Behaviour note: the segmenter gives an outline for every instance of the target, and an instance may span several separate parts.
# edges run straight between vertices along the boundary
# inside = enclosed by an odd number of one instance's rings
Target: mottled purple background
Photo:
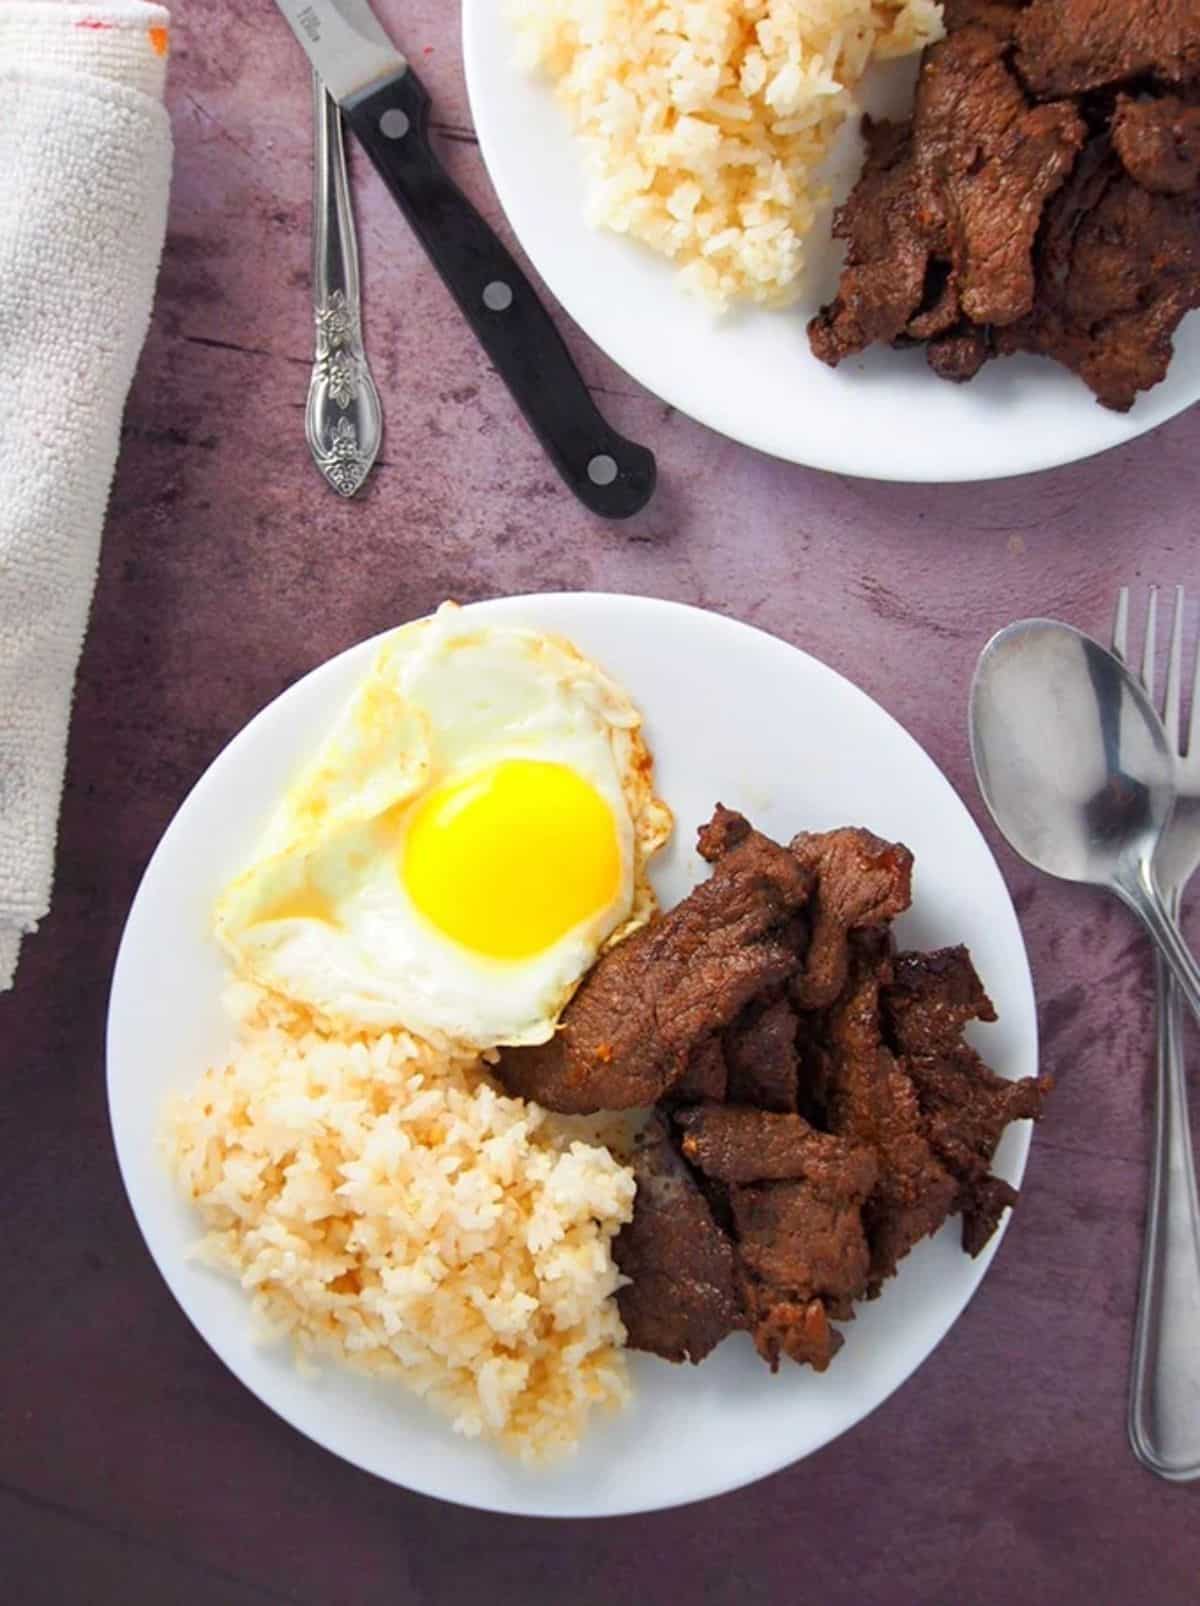
[[[551,1524],[472,1514],[400,1492],[338,1462],[277,1421],[222,1369],[176,1308],[136,1233],[115,1168],[103,1096],[102,1030],[110,970],[122,922],[149,852],[193,781],[247,717],[322,658],[440,602],[536,589],[601,588],[678,598],[743,618],[802,646],[860,683],[924,743],[977,812],[963,717],[972,662],[991,630],[1020,615],[1050,612],[1103,634],[1117,585],[1200,580],[1194,545],[1200,495],[1200,411],[1094,463],[996,487],[905,488],[843,480],[779,464],[715,437],[646,394],[579,338],[572,345],[613,422],[657,449],[663,486],[650,511],[623,528],[594,523],[564,494],[374,176],[355,161],[370,348],[388,420],[384,456],[365,496],[346,506],[324,491],[308,462],[301,423],[309,357],[309,84],[299,53],[268,0],[192,7],[175,32],[170,97],[178,145],[173,204],[155,320],[131,398],[73,727],[55,911],[25,954],[15,996],[1,1001],[4,1314],[0,1326],[0,1545],[7,1598],[16,1603],[421,1603],[818,1603],[1146,1602],[1170,1606],[1200,1599],[1200,1489],[1167,1486],[1136,1467],[1125,1442],[1125,1399],[1150,1130],[1151,984],[1146,947],[1116,904],[1036,878],[999,850],[1025,926],[1040,1003],[1044,1058],[1060,1086],[1033,1148],[1020,1215],[977,1299],[922,1371],[864,1425],[803,1465],[714,1503],[647,1518]],[[379,0],[430,83],[448,160],[491,219],[499,218],[469,129],[453,0]]]

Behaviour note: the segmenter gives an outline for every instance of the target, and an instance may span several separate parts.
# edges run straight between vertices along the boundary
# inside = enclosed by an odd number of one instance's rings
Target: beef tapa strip
[[[808,899],[814,877],[795,855],[752,829],[740,814],[719,807],[698,838],[701,854],[714,864],[713,874],[672,910],[610,951],[593,969],[567,1007],[558,1031],[546,1045],[503,1052],[498,1072],[509,1090],[559,1112],[582,1113],[653,1105],[681,1079],[695,1050],[730,1023],[749,1002],[784,983],[800,964],[799,929],[792,918]]]
[[[950,1050],[959,1044],[964,1027],[972,1020],[994,1022],[998,1017],[964,945],[925,952],[902,953],[895,957],[891,966],[892,974],[883,994],[884,1015],[892,1045],[900,1053],[927,1054]]]
[[[871,1257],[863,1227],[863,1197],[827,1197],[813,1183],[784,1182],[735,1186],[730,1190],[745,1318],[759,1354],[776,1371],[783,1356],[822,1372],[841,1346],[842,1336],[831,1322],[852,1318],[854,1301],[863,1295]]]
[[[791,841],[791,851],[814,877],[816,883],[810,912],[811,932],[804,964],[789,987],[793,1004],[808,1012],[826,1008],[839,997],[846,981],[849,964],[849,939],[851,931],[886,926],[911,903],[912,854],[903,845],[884,841],[863,828],[847,827],[823,833],[802,833]]]
[[[677,908],[603,957],[568,1008],[554,1044],[504,1054],[500,1069],[509,1087],[559,1111],[625,1108],[663,1101],[632,1161],[638,1186],[633,1221],[614,1242],[617,1264],[630,1281],[617,1296],[631,1345],[677,1361],[698,1361],[730,1332],[745,1328],[772,1369],[785,1357],[824,1370],[843,1341],[836,1324],[852,1318],[854,1301],[876,1294],[901,1257],[956,1210],[962,1213],[964,1247],[977,1254],[1016,1195],[990,1172],[991,1157],[1007,1121],[1039,1114],[1046,1081],[1011,1084],[990,1073],[961,1035],[967,1023],[996,1015],[964,947],[895,956],[889,925],[911,900],[912,857],[905,848],[857,827],[800,835],[785,849],[752,829],[743,816],[719,807],[698,841],[714,872]]]
[[[1128,176],[1145,190],[1162,195],[1184,195],[1195,191],[1200,181],[1200,103],[1173,95],[1151,98],[1119,95],[1110,130],[1115,151]],[[1200,7],[1196,24],[1200,28]]]
[[[829,1196],[858,1195],[865,1199],[874,1185],[879,1170],[873,1151],[812,1127],[803,1117],[747,1107],[706,1104],[675,1112],[673,1119],[682,1136],[680,1147],[685,1158],[708,1177],[726,1184],[788,1180],[808,1180]]]
[[[744,1315],[760,1354],[775,1370],[782,1355],[824,1370],[842,1341],[830,1320],[851,1318],[853,1301],[864,1293],[870,1258],[862,1223],[862,1206],[875,1184],[879,1165],[871,1150],[814,1130],[802,1117],[743,1107],[704,1105],[675,1113],[684,1156],[708,1178],[727,1185]]]
[[[924,953],[900,954],[893,963],[893,977],[882,993],[883,1021],[902,1068],[916,1091],[925,1133],[935,1155],[960,1184],[956,1206],[963,1214],[963,1247],[976,1255],[994,1230],[1005,1207],[1016,1204],[1017,1194],[1007,1183],[990,1175],[990,1166],[1002,1133],[1012,1120],[1039,1118],[1053,1079],[1048,1076],[1009,1081],[994,1074],[961,1035],[970,1020],[995,1021],[995,1012],[964,946]]]
[[[1064,182],[1084,141],[1085,126],[1071,104],[1032,106],[1009,65],[1006,40],[988,25],[969,23],[926,52],[910,125],[864,124],[868,154],[861,179],[835,217],[834,234],[849,244],[837,298],[810,322],[809,335],[814,354],[832,366],[872,342],[937,339],[929,359],[955,378],[969,377],[989,353],[985,339],[969,335],[969,325],[1007,324],[1029,312],[1034,300],[1033,246],[1045,202]]]
[[[713,1036],[701,1042],[689,1055],[683,1075],[670,1091],[670,1098],[687,1103],[709,1100],[720,1102],[725,1100],[728,1087],[728,1070],[721,1037]]]
[[[1200,304],[1200,207],[1194,190],[1184,194],[1152,193],[1133,181],[1114,152],[1111,138],[1102,135],[1089,143],[1067,185],[1050,203],[1039,242],[1039,296],[1031,315],[994,334],[998,351],[1047,354],[1077,373],[1104,404],[1117,411],[1128,411],[1138,394],[1164,379],[1172,356],[1174,332],[1188,311]]]
[[[725,1032],[723,1038],[723,1059],[728,1068],[727,1097],[731,1103],[751,1105],[759,1109],[787,1113],[797,1111],[797,1034],[799,1021],[787,997],[780,997],[762,1004],[752,1004]]]
[[[1167,374],[1176,327],[1200,297],[1200,0],[945,0],[946,38],[924,52],[910,122],[896,126],[864,123],[868,155],[859,181],[835,217],[834,233],[848,244],[837,296],[809,323],[810,346],[831,365],[875,342],[924,345],[934,372],[957,383],[971,379],[991,357],[1027,353],[1049,357],[1076,373],[1106,407],[1123,412]]]
[[[954,1208],[960,1187],[928,1142],[915,1087],[883,1041],[880,1010],[880,986],[891,979],[890,945],[881,935],[857,936],[851,947],[851,971],[844,992],[827,1014],[825,1048],[817,1060],[830,1131],[873,1149],[879,1161],[879,1179],[864,1212],[871,1257],[867,1289],[873,1296],[915,1244],[938,1229]]]
[[[731,1241],[717,1223],[695,1179],[672,1143],[665,1123],[655,1116],[632,1160],[637,1187],[635,1215],[613,1242],[616,1265],[631,1281],[618,1291],[618,1304],[631,1346],[676,1362],[702,1360],[724,1337],[744,1323]]]
[[[1079,94],[1146,77],[1171,85],[1191,82],[1200,76],[1200,18],[1195,0],[1034,0],[1018,13],[1014,25],[1017,70],[1032,92],[1041,98]]]

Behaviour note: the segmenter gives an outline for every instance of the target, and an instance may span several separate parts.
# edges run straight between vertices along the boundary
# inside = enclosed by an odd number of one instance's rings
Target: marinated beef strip
[[[880,988],[890,979],[891,963],[886,944],[875,934],[854,939],[852,969],[842,996],[828,1013],[822,1071],[830,1131],[875,1150],[880,1170],[878,1184],[862,1211],[871,1255],[867,1291],[873,1297],[915,1244],[938,1229],[955,1207],[960,1187],[929,1144],[916,1091],[902,1067],[887,1048],[881,1035]]]
[[[747,1107],[708,1104],[676,1112],[674,1120],[682,1135],[682,1152],[709,1183],[726,1185],[745,1317],[759,1352],[775,1370],[782,1355],[824,1371],[842,1341],[829,1319],[850,1319],[853,1301],[864,1293],[870,1256],[862,1224],[862,1206],[875,1184],[879,1166],[872,1151],[811,1127],[802,1117]]]
[[[786,996],[761,1004],[751,1005],[726,1031],[723,1038],[723,1059],[728,1068],[727,1096],[731,1103],[750,1105],[762,1110],[786,1113],[797,1111],[797,1018]]]
[[[1046,201],[1064,182],[1084,141],[1085,127],[1074,106],[1065,101],[1032,107],[1007,61],[1005,41],[988,27],[974,24],[963,27],[928,52],[917,88],[913,122],[913,156],[930,209],[942,216],[943,250],[964,318],[977,325],[1008,324],[1029,311],[1034,301],[1033,245]]]
[[[973,378],[992,355],[1043,354],[1072,370],[1106,407],[1123,412],[1168,372],[1175,330],[1188,311],[1200,306],[1200,0],[945,0],[946,37],[924,54],[909,125],[866,124],[868,155],[860,181],[835,218],[835,233],[849,245],[838,295],[808,326],[813,352],[831,365],[874,342],[923,343],[935,373],[957,383]]]
[[[1114,149],[1129,177],[1145,190],[1164,195],[1184,195],[1195,191],[1200,183],[1200,103],[1172,95],[1155,98],[1134,98],[1122,94],[1117,100],[1111,128]]]
[[[817,358],[831,366],[875,343],[892,343],[904,334],[912,318],[920,312],[926,284],[927,266],[938,238],[931,239],[931,221],[924,216],[922,191],[911,158],[910,125],[879,122],[864,116],[862,128],[867,152],[862,174],[848,200],[834,212],[833,237],[846,242],[846,257],[836,297],[811,320],[807,328],[811,347]]]
[[[1016,1203],[1017,1193],[1009,1184],[990,1175],[991,1162],[1004,1128],[1015,1119],[1037,1119],[1052,1082],[1048,1076],[1012,1082],[994,1075],[961,1035],[970,1020],[995,1021],[995,1012],[964,946],[927,953],[902,954],[894,961],[892,982],[883,991],[883,1016],[903,1069],[916,1091],[925,1133],[936,1156],[959,1183],[958,1207],[963,1214],[963,1246],[969,1254],[977,1254],[994,1230],[1004,1209]]]
[[[803,966],[793,979],[790,990],[793,1006],[806,1011],[821,1010],[832,1004],[842,992],[848,974],[850,933],[858,929],[884,927],[911,903],[912,854],[901,844],[886,842],[862,828],[846,827],[823,833],[798,835],[790,845],[793,855],[816,878],[810,909],[811,933]]]
[[[504,1051],[497,1069],[508,1090],[557,1112],[577,1113],[650,1106],[682,1079],[694,1050],[729,1024],[750,1001],[783,985],[800,964],[794,915],[808,900],[814,877],[792,853],[752,829],[742,816],[720,807],[700,833],[700,852],[714,864],[712,875],[671,911],[620,944],[599,960],[567,1007],[556,1035],[542,1046]]]
[[[684,1073],[667,1096],[682,1103],[690,1103],[702,1100],[725,1101],[728,1084],[728,1071],[721,1038],[714,1036],[701,1043],[689,1055]]]
[[[943,0],[943,20],[946,33],[951,34],[969,25],[977,25],[985,27],[1007,44],[1011,44],[1019,16],[1027,0]]]
[[[862,1196],[828,1197],[812,1182],[778,1182],[734,1186],[730,1191],[746,1320],[758,1351],[775,1372],[783,1356],[823,1372],[841,1346],[842,1338],[830,1319],[851,1319],[854,1301],[865,1292],[871,1256],[863,1229]]]
[[[877,1178],[878,1164],[872,1151],[829,1133],[817,1131],[802,1116],[740,1106],[704,1104],[674,1113],[675,1125],[682,1134],[681,1149],[685,1158],[706,1176],[727,1184],[807,1180],[829,1197],[850,1196],[867,1197]]]
[[[1152,193],[1135,183],[1122,166],[1107,135],[1090,142],[1070,181],[1049,206],[1039,243],[1039,296],[1032,314],[994,335],[1000,351],[1048,354],[1078,374],[1107,407],[1127,412],[1139,393],[1164,379],[1172,355],[1174,333],[1187,311],[1200,305],[1200,211],[1195,192],[1183,195]]]
[[[619,1269],[631,1281],[618,1291],[618,1307],[632,1348],[649,1351],[673,1362],[699,1362],[729,1333],[743,1325],[732,1243],[717,1224],[701,1190],[673,1144],[665,1123],[656,1116],[644,1133],[632,1162],[637,1187],[634,1217],[614,1240],[614,1258]]]
[[[962,1244],[964,1251],[973,1258],[979,1254],[996,1231],[1005,1210],[1015,1206],[1018,1201],[1018,1192],[1008,1182],[989,1174],[966,1189],[960,1204],[962,1215]]]
[[[965,1025],[972,1020],[994,1022],[998,1017],[964,945],[925,952],[900,953],[892,962],[892,977],[882,995],[884,1017],[892,1046],[900,1053],[918,1055],[936,1054],[959,1046]]]
[[[500,1069],[510,1087],[556,1109],[626,1108],[661,1101],[634,1154],[636,1197],[633,1219],[614,1242],[616,1264],[630,1281],[617,1294],[630,1345],[670,1359],[699,1361],[732,1330],[748,1329],[759,1354],[775,1371],[785,1357],[824,1371],[843,1341],[836,1324],[852,1318],[855,1300],[876,1295],[903,1255],[955,1211],[961,1211],[964,1249],[978,1253],[1017,1194],[989,1170],[1007,1121],[1038,1116],[1049,1080],[1009,1083],[989,1072],[962,1035],[970,1020],[995,1020],[994,1009],[964,947],[895,955],[889,924],[910,901],[912,861],[907,849],[856,827],[799,836],[785,849],[756,833],[742,816],[720,807],[699,835],[700,853],[714,865],[712,876],[655,926],[634,935],[601,961],[569,1007],[556,1045],[504,1054]]]
[[[970,21],[925,54],[910,125],[864,124],[868,152],[862,178],[835,218],[834,235],[848,241],[847,260],[836,299],[809,324],[810,342],[815,354],[830,365],[874,342],[936,339],[929,361],[948,378],[969,378],[989,355],[987,340],[970,326],[1010,323],[1030,310],[1034,300],[1033,244],[1046,200],[1062,185],[1084,140],[1084,124],[1070,103],[1032,106],[1008,63],[1006,40],[988,24]]]
[[[994,351],[988,331],[966,323],[928,340],[926,356],[929,365],[938,376],[955,383],[964,383],[974,378]]]
[[[962,1043],[932,1055],[908,1055],[900,1062],[917,1093],[926,1135],[941,1161],[964,1186],[985,1178],[1003,1130],[1014,1120],[1039,1118],[1051,1081],[1047,1076],[1010,1081],[993,1073],[969,1045]]]
[[[1195,0],[1034,0],[1019,13],[1014,27],[1017,71],[1033,93],[1040,98],[1076,95],[1148,76],[1166,84],[1185,83],[1200,78],[1200,11]]]

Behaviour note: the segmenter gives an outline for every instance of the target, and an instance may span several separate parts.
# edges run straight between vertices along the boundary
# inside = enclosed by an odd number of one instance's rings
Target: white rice
[[[683,283],[721,306],[737,300],[780,305],[794,296],[803,264],[802,243],[827,195],[816,174],[839,127],[855,108],[851,93],[871,61],[917,52],[943,33],[938,0],[507,0],[522,64],[548,73],[586,145],[592,181],[588,209],[591,221],[640,240],[678,263]]]
[[[629,1397],[610,1241],[632,1214],[633,1174],[604,1149],[579,1141],[536,1106],[501,1095],[473,1056],[450,1057],[400,1033],[359,1040],[334,1039],[258,989],[238,983],[228,993],[240,1030],[235,1051],[167,1110],[166,1149],[178,1183],[197,1206],[207,1232],[197,1252],[209,1263],[241,1280],[267,1333],[291,1336],[302,1359],[332,1354],[370,1372],[396,1378],[448,1416],[459,1433],[493,1439],[531,1463],[574,1449],[594,1407],[618,1407]]]

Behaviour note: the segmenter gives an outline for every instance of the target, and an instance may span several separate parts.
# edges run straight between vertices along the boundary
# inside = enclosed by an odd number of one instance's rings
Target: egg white
[[[640,715],[625,692],[567,643],[518,628],[474,627],[449,603],[435,617],[393,632],[315,759],[282,801],[250,865],[227,890],[216,907],[215,933],[241,975],[304,1005],[342,1030],[404,1028],[427,1039],[453,1041],[479,1049],[546,1041],[572,992],[601,949],[643,922],[655,908],[645,863],[671,832],[671,813],[652,791],[650,756],[640,735]],[[407,822],[430,789],[512,757],[567,765],[593,787],[611,811],[619,849],[619,885],[612,900],[539,954],[516,960],[491,960],[445,937],[410,900],[400,874]]]

